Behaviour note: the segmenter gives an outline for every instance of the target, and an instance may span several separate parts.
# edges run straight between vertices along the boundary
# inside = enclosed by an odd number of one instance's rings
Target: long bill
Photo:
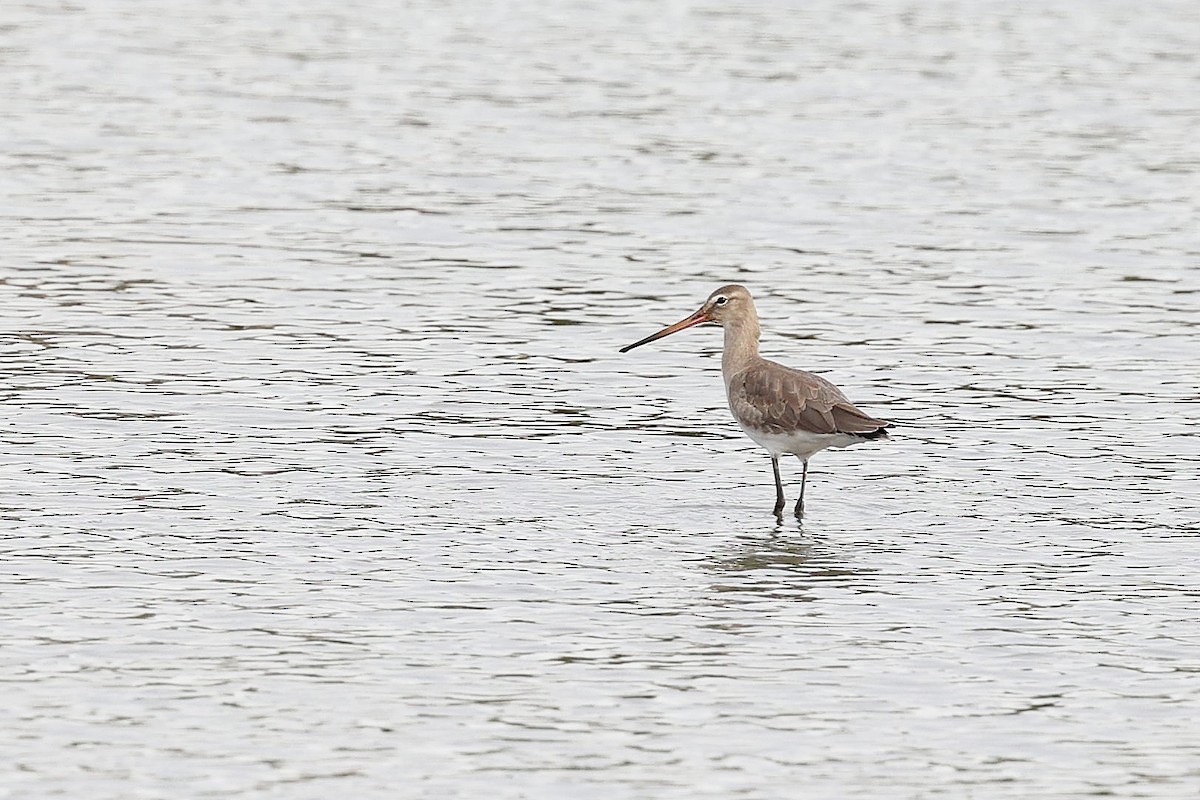
[[[710,321],[703,308],[688,317],[630,345],[621,348],[619,352],[623,353],[640,346],[657,340],[671,334],[699,324]]]

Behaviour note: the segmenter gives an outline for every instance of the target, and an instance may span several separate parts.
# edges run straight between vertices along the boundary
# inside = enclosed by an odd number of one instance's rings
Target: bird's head
[[[713,291],[697,311],[682,320],[620,350],[623,353],[640,346],[693,326],[708,323],[724,325],[731,321],[754,316],[753,302],[749,291],[743,286],[736,284],[730,284]]]

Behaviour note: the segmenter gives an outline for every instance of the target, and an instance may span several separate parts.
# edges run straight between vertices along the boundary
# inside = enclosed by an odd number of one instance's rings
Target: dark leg
[[[772,464],[777,495],[774,510],[775,516],[780,516],[785,503],[785,499],[779,471],[779,460],[778,456],[772,455]]]
[[[807,469],[808,464],[807,460],[803,460],[802,482],[800,495],[795,507],[795,516],[802,517],[804,509],[804,492],[806,483]]]

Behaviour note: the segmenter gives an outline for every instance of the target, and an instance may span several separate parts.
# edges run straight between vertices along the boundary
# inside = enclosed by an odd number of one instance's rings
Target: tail
[[[831,411],[837,432],[849,434],[865,440],[884,439],[889,439],[886,429],[892,426],[891,422],[871,417],[848,403],[835,406]]]
[[[852,434],[865,440],[887,440],[891,438],[887,432],[887,428],[891,427],[893,423],[886,423],[873,431],[859,432]]]

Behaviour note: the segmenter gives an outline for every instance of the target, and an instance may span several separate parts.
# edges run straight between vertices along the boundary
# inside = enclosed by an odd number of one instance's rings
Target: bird
[[[868,441],[888,439],[890,422],[873,417],[854,406],[836,386],[820,376],[771,361],[759,356],[760,323],[751,293],[741,284],[729,284],[714,290],[695,313],[655,333],[620,349],[621,354],[690,327],[705,324],[717,324],[724,328],[722,371],[729,407],[733,417],[748,437],[770,453],[776,490],[775,516],[780,520],[786,503],[779,468],[780,456],[795,455],[802,463],[801,491],[793,512],[797,518],[803,518],[805,489],[809,458],[828,447],[845,447]]]

